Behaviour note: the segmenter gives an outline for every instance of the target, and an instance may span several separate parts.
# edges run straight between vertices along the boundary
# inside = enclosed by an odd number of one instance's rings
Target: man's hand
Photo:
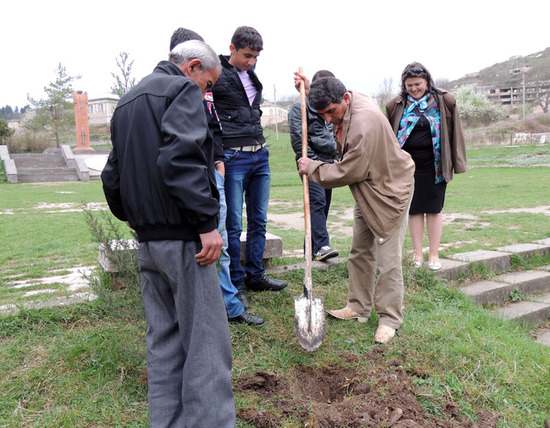
[[[310,88],[310,83],[306,76],[305,75],[295,71],[294,75],[294,79],[295,87],[298,92],[300,91],[300,83],[303,79],[304,83],[305,95],[308,96]]]
[[[202,246],[202,250],[195,256],[199,264],[205,266],[211,265],[213,263],[220,257],[223,241],[216,228],[210,232],[202,234],[200,236]]]
[[[225,166],[224,162],[219,162],[215,164],[215,168],[218,173],[223,177],[225,176]]]
[[[298,168],[298,172],[301,174],[306,174],[306,171],[308,163],[312,160],[311,159],[306,157],[300,157],[297,162]]]

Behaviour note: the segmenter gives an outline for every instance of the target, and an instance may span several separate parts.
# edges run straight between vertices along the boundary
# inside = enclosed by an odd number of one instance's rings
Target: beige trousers
[[[355,207],[352,245],[348,261],[349,278],[348,307],[365,318],[371,317],[372,308],[379,317],[379,325],[384,325],[397,329],[403,324],[403,310],[402,312],[404,288],[402,266],[402,250],[407,228],[408,208],[404,210],[399,222],[399,226],[393,234],[384,243],[380,244],[366,223],[357,205]]]

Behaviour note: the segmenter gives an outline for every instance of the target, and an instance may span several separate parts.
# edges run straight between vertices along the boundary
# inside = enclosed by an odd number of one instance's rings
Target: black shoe
[[[245,310],[249,309],[250,307],[250,305],[246,295],[245,294],[243,289],[241,288],[237,288],[238,291],[236,295],[237,298],[240,302]]]
[[[267,277],[266,275],[262,275],[259,279],[253,282],[245,282],[248,289],[254,291],[279,291],[283,289],[287,286],[287,281]]]
[[[245,311],[240,315],[236,317],[230,318],[227,320],[231,323],[242,323],[253,326],[260,326],[264,324],[265,320],[261,317],[255,315],[251,313]]]
[[[332,258],[336,257],[339,255],[338,251],[333,249],[329,246],[324,246],[319,249],[319,251],[314,255],[314,259],[318,261],[323,261]]]

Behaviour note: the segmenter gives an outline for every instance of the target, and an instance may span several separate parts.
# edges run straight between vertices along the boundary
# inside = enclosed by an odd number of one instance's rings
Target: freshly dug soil
[[[413,384],[413,376],[402,369],[402,362],[397,359],[387,360],[384,356],[385,350],[381,347],[360,358],[355,355],[348,355],[344,366],[315,368],[309,367],[296,367],[289,375],[287,379],[268,371],[259,371],[251,375],[243,376],[239,379],[235,388],[235,392],[244,396],[253,394],[259,397],[269,411],[250,408],[239,409],[237,416],[241,421],[256,427],[284,427],[291,419],[294,424],[300,420],[303,427],[384,427],[405,428],[430,427],[453,428],[457,427],[482,428],[497,427],[498,415],[483,410],[479,412],[477,422],[460,418],[458,405],[451,400],[443,402],[439,400],[433,402],[441,409],[444,416],[438,418],[428,413],[419,400],[419,388]]]

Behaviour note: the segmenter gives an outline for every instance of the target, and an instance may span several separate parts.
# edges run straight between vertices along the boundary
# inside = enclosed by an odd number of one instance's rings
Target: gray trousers
[[[235,407],[231,382],[231,366],[232,362],[231,343],[228,321],[215,265],[203,266],[198,264],[194,257],[200,250],[200,243],[192,241],[151,241],[139,243],[138,256],[141,278],[142,297],[148,325],[146,334],[147,354],[149,420],[151,428],[164,427],[236,427]]]

